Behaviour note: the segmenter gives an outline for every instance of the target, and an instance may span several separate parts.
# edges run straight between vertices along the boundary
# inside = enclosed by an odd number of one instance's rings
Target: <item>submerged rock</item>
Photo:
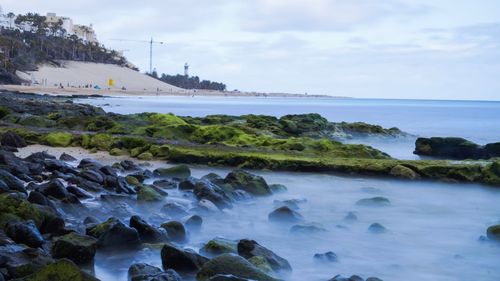
[[[350,210],[344,218],[344,220],[351,221],[356,221],[358,218],[356,213],[351,211]]]
[[[163,247],[161,251],[161,255],[162,263],[164,269],[173,269],[180,272],[190,273],[194,273],[200,270],[204,264],[209,260],[191,250],[183,250],[178,248],[173,245],[167,243]]]
[[[228,174],[224,180],[225,183],[231,185],[235,189],[241,189],[253,195],[258,196],[266,196],[272,194],[271,189],[266,182],[261,176],[254,175],[242,170],[235,170]]]
[[[159,268],[143,263],[132,264],[129,268],[128,273],[128,277],[130,281],[181,281],[182,279],[174,270],[170,269],[164,272]]]
[[[208,242],[200,249],[200,253],[201,253],[209,257],[212,257],[227,253],[232,253],[236,254],[238,253],[237,244],[238,246],[238,241],[234,240],[232,240],[220,237],[216,237]]]
[[[318,253],[313,256],[314,260],[322,262],[336,262],[338,261],[338,257],[334,252],[328,251],[330,252],[322,253]]]
[[[384,197],[372,197],[374,198],[369,198],[358,200],[356,203],[356,205],[365,206],[388,206],[391,204],[390,200]]]
[[[188,166],[184,165],[180,165],[169,168],[159,168],[153,171],[158,176],[164,177],[171,178],[185,179],[191,176],[191,172]]]
[[[254,265],[242,257],[234,254],[222,254],[207,262],[203,266],[196,275],[196,279],[199,281],[214,280],[235,280],[233,279],[211,279],[212,277],[224,275],[231,275],[238,278],[244,278],[252,280],[267,281],[276,281],[278,280],[268,275],[259,269]]]
[[[355,275],[353,275],[350,277],[345,277],[341,275],[337,275],[328,281],[364,281],[364,279],[359,276]]]
[[[52,246],[52,253],[54,258],[67,258],[71,260],[77,264],[85,264],[89,263],[93,260],[96,253],[97,245],[97,240],[93,237],[85,235],[81,235],[73,232],[55,239]]]
[[[86,230],[87,235],[90,235],[98,239],[98,247],[106,248],[111,249],[124,249],[133,248],[140,244],[140,238],[138,232],[135,228],[131,228],[126,226],[120,221],[113,217],[102,223],[93,225],[89,225]]]
[[[270,187],[270,188],[273,193],[282,193],[287,191],[287,187],[285,185],[279,184],[272,184],[268,186]]]
[[[193,215],[186,220],[184,224],[188,230],[189,229],[191,231],[199,231],[201,228],[203,221],[202,217],[198,215]]]
[[[387,230],[384,226],[379,223],[373,223],[368,227],[368,231],[372,233],[383,233],[387,231]]]
[[[161,211],[171,217],[176,218],[184,217],[184,216],[188,215],[187,208],[180,204],[176,202],[169,202],[162,206]]]
[[[328,231],[328,230],[322,227],[315,224],[300,224],[298,225],[293,225],[290,229],[290,233],[297,234],[308,234],[306,235],[317,233],[323,233]]]
[[[287,271],[291,271],[292,269],[288,261],[285,259],[279,256],[270,250],[262,246],[255,241],[251,240],[244,239],[240,240],[237,246],[238,252],[239,255],[247,259],[249,259],[256,256],[260,256],[264,258],[269,264],[273,270],[277,272],[283,270]]]
[[[141,185],[138,187],[137,198],[138,201],[147,202],[161,201],[163,198],[163,196],[153,188],[149,186],[145,185]]]
[[[287,206],[283,206],[283,207],[278,208],[272,212],[268,215],[268,219],[271,221],[280,222],[297,222],[302,220],[302,216],[297,212],[291,209]]]
[[[415,143],[415,149],[414,154],[431,156],[444,157],[460,160],[467,159],[487,159],[496,157],[500,157],[500,143],[493,143],[482,146],[462,138],[450,137],[433,137],[431,138],[418,138]]]
[[[500,225],[495,225],[488,227],[487,232],[487,237],[492,240],[499,241],[500,241]]]

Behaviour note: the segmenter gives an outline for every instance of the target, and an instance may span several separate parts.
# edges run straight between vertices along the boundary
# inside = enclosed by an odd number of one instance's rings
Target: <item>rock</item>
[[[170,178],[185,179],[191,176],[191,172],[188,166],[184,165],[180,165],[169,168],[159,168],[153,171],[158,176]]]
[[[136,229],[125,226],[122,222],[118,222],[113,225],[99,237],[98,242],[98,246],[102,248],[113,249],[130,249],[140,245],[140,238],[138,233]]]
[[[414,154],[430,156],[443,157],[460,160],[467,159],[478,159],[495,157],[499,157],[500,155],[495,153],[490,154],[488,149],[477,144],[462,138],[448,137],[443,138],[441,137],[434,137],[430,138],[418,138],[416,141]],[[489,148],[493,146],[496,144],[489,144]]]
[[[170,239],[175,242],[181,243],[186,241],[186,231],[182,223],[175,221],[171,221],[162,224],[161,227],[166,230]]]
[[[201,199],[198,203],[198,210],[202,212],[211,213],[215,213],[220,211],[220,210],[213,202],[206,199]]]
[[[285,206],[278,208],[269,214],[268,217],[269,220],[275,222],[297,222],[302,220],[302,216],[300,214],[286,206]]]
[[[3,134],[2,133],[1,139],[0,141],[2,145],[7,146],[18,148],[26,147],[27,145],[25,140],[17,134],[16,133],[11,131],[8,131]]]
[[[197,281],[215,280],[219,279],[211,279],[212,277],[224,275],[232,275],[238,278],[244,278],[252,280],[267,281],[278,281],[262,271],[242,257],[234,254],[222,254],[207,262],[203,266],[196,275]],[[228,281],[233,279],[224,279]]]
[[[129,223],[130,227],[135,228],[137,231],[142,242],[149,243],[157,243],[168,240],[167,234],[163,232],[159,229],[149,224],[138,216],[132,216]]]
[[[192,177],[189,177],[179,182],[178,187],[181,190],[194,190],[195,188],[195,186],[200,180],[197,179]]]
[[[39,271],[31,275],[24,278],[23,281],[40,281],[44,280],[57,281],[99,281],[98,279],[88,274],[81,270],[71,261],[67,259],[62,259],[46,266]]]
[[[103,166],[98,170],[103,173],[107,176],[118,177],[118,175],[115,169],[112,167],[108,165],[104,166]]]
[[[147,179],[149,179],[154,177],[154,175],[151,171],[146,169],[147,170],[143,170],[135,172],[131,174],[128,175],[134,177],[141,183],[142,183]]]
[[[384,226],[379,223],[373,223],[369,226],[368,230],[369,232],[374,233],[383,233],[387,231],[387,230]]]
[[[42,137],[44,138],[42,138],[43,143],[49,146],[56,147],[68,147],[71,143],[73,137],[71,133],[61,132],[52,132]]]
[[[384,281],[382,279],[375,277],[370,277],[365,280],[366,281]]]
[[[393,167],[390,172],[390,175],[400,178],[413,180],[418,179],[420,179],[420,175],[411,169],[405,166],[401,165],[397,165]]]
[[[74,157],[64,152],[60,155],[59,160],[61,160],[67,162],[74,162],[78,160]]]
[[[128,277],[130,281],[181,281],[182,279],[175,271],[170,269],[164,272],[159,268],[143,263],[138,263],[130,266],[128,272]]]
[[[47,265],[54,262],[53,258],[43,250],[39,249],[27,248],[23,246],[15,245],[8,245],[8,246],[0,248],[0,274],[4,274],[7,280],[25,277],[36,272],[37,272]]]
[[[184,216],[188,215],[187,209],[183,206],[180,204],[176,202],[171,202],[164,204],[161,210],[161,211],[171,217],[176,218],[184,217]]]
[[[209,279],[207,280],[212,281],[252,281],[252,280],[244,278],[241,278],[233,275],[223,274],[218,274],[213,276]]]
[[[365,206],[377,206],[375,207],[384,206],[388,206],[391,204],[390,200],[384,197],[372,197],[374,198],[369,198],[358,200],[356,203],[356,205]]]
[[[57,158],[46,151],[41,151],[43,152],[37,152],[33,153],[24,159],[26,161],[34,163],[41,163],[45,160],[51,159],[55,160]]]
[[[175,181],[170,180],[166,179],[161,179],[153,182],[153,185],[157,186],[164,189],[175,189],[178,187],[178,183]]]
[[[300,224],[296,225],[293,225],[290,229],[290,233],[297,234],[306,234],[308,235],[318,233],[322,233],[327,232],[327,229],[324,228],[320,226],[313,224]]]
[[[153,157],[152,153],[148,152],[144,152],[140,154],[136,157],[140,160],[144,160],[146,161],[153,160],[154,157]]]
[[[25,222],[18,222],[12,221],[7,223],[5,229],[5,233],[13,240],[17,243],[24,244],[30,247],[35,248],[42,246],[44,240],[38,229],[35,224],[32,220],[29,220]]]
[[[161,201],[163,199],[162,195],[158,193],[155,189],[146,185],[142,185],[138,187],[137,198],[138,201],[147,202]]]
[[[264,272],[270,274],[274,273],[273,272],[273,270],[271,266],[267,260],[264,257],[260,256],[254,256],[250,258],[249,257],[248,261]]]
[[[351,221],[356,221],[358,218],[355,212],[349,211],[351,212],[348,212],[346,216],[345,215],[344,220]]]
[[[136,177],[128,175],[125,179],[127,183],[133,186],[140,186],[141,184],[141,183]]]
[[[125,156],[129,154],[127,150],[123,149],[116,148],[112,148],[109,152],[110,155],[115,156]]]
[[[487,237],[491,240],[493,240],[500,241],[500,225],[495,225],[488,227],[487,232]]]
[[[287,187],[285,185],[279,184],[272,184],[268,186],[270,187],[270,188],[273,193],[283,193],[287,191]]]
[[[76,186],[71,185],[66,188],[66,189],[68,192],[74,195],[78,198],[86,199],[89,198],[93,198],[93,196],[91,194],[84,190]]]
[[[90,169],[86,169],[86,170],[81,171],[79,175],[80,176],[85,179],[99,184],[103,184],[104,182],[104,175],[99,172],[95,170]]]
[[[81,160],[78,166],[78,168],[85,170],[85,169],[98,170],[102,168],[103,166],[101,163],[93,159],[86,158]]]
[[[26,188],[25,190],[24,184],[20,179],[8,172],[4,170],[0,169],[0,180],[1,180],[8,186],[10,190],[18,191],[23,193],[27,193]]]
[[[161,255],[162,263],[164,269],[173,269],[180,272],[189,273],[194,273],[200,270],[203,265],[209,260],[191,250],[183,250],[176,247],[172,245],[167,243],[163,247],[161,251]]]
[[[130,187],[128,185],[125,178],[124,177],[116,176],[117,177],[111,176],[106,176],[105,181],[105,185],[109,188],[114,189],[116,193],[122,193],[132,195],[137,193]]]
[[[58,259],[63,258],[67,258],[71,260],[77,264],[85,264],[89,263],[93,260],[96,253],[97,244],[97,240],[93,237],[85,235],[81,235],[73,232],[66,235],[55,238],[52,247],[52,253],[53,257]]]
[[[223,190],[217,186],[209,182],[205,181],[198,181],[195,185],[193,192],[197,199],[200,200],[206,199],[216,205],[218,209],[230,208],[232,205],[229,197],[227,197]]]
[[[191,231],[196,231],[194,232],[200,231],[203,221],[202,217],[198,215],[193,215],[186,220],[184,224],[187,229]]]
[[[291,271],[292,269],[288,261],[285,259],[277,255],[270,250],[260,245],[256,241],[244,239],[240,240],[237,246],[238,254],[244,258],[249,259],[255,256],[260,256],[266,259],[269,264],[273,270],[277,272],[283,270],[287,271]]]
[[[352,275],[352,276],[348,278],[341,275],[336,275],[336,276],[329,280],[330,281],[364,281],[363,278],[360,277],[356,275]]]
[[[330,252],[322,253],[318,253],[314,255],[314,260],[322,262],[337,262],[338,260],[338,259],[337,255],[333,252],[329,251]]]
[[[59,179],[53,179],[47,183],[39,185],[36,190],[46,196],[49,197],[49,196],[53,197],[57,199],[63,199],[67,197],[68,193],[63,182]]]
[[[235,189],[241,189],[253,195],[258,196],[266,196],[272,194],[271,190],[264,179],[260,176],[254,175],[242,170],[235,170],[228,174],[224,180],[225,183],[231,185]]]
[[[137,171],[142,169],[132,161],[130,160],[124,160],[120,162],[121,167],[126,171]]]
[[[200,249],[200,253],[209,257],[212,257],[217,256],[222,254],[231,253],[237,254],[238,253],[237,244],[238,246],[238,241],[227,239],[220,237],[216,237],[207,243]]]

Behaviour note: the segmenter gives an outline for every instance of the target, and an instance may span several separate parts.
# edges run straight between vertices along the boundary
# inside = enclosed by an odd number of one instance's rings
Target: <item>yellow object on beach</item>
[[[114,80],[113,79],[109,79],[108,84],[110,87],[114,86]]]

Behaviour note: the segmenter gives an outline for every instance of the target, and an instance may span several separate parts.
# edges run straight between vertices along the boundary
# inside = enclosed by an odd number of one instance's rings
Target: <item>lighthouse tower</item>
[[[189,67],[188,63],[185,63],[184,68],[184,76],[188,77],[189,75]]]

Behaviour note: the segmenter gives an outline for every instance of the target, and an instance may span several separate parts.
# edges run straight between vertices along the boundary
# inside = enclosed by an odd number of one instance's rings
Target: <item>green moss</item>
[[[48,145],[50,146],[59,147],[66,147],[70,145],[73,137],[71,133],[58,132],[54,132],[48,134],[43,137],[43,142]]]
[[[87,134],[85,134],[81,136],[81,146],[84,148],[88,148],[86,149],[90,148],[91,144],[91,142],[92,136]]]
[[[157,145],[151,145],[151,146],[149,149],[149,150],[153,156],[158,158],[167,157],[169,154],[169,147],[166,145],[159,146]]]
[[[118,219],[117,219],[113,217],[110,218],[104,222],[91,227],[87,229],[86,234],[96,238],[98,238],[115,224],[118,222]]]
[[[260,256],[254,256],[248,259],[248,261],[262,271],[266,273],[272,273],[273,271],[270,264],[268,262],[264,257]]]
[[[489,184],[494,185],[500,186],[500,161],[496,161],[492,163],[483,168],[482,173],[482,177],[484,182]]]
[[[143,139],[145,138],[139,137],[121,137],[120,140],[122,147],[126,148],[127,149],[132,149],[138,147],[143,147],[147,145],[148,144],[146,140]]]
[[[149,115],[148,119],[151,123],[155,124],[168,125],[186,125],[187,123],[182,119],[178,117],[171,113],[165,114],[157,113],[153,113]]]
[[[39,271],[31,275],[24,278],[23,280],[30,281],[70,281],[97,281],[97,279],[80,270],[74,263],[66,259],[62,259],[46,266]]]
[[[10,114],[11,112],[8,108],[1,106],[0,107],[0,119],[1,119]]]
[[[152,160],[153,160],[153,156],[152,153],[148,152],[144,152],[140,154],[137,157],[138,159],[147,161]]]
[[[47,116],[48,119],[56,121],[62,117],[62,114],[58,112],[52,112],[54,113],[49,113]]]
[[[108,117],[104,116],[98,116],[96,117],[90,118],[90,119],[86,121],[84,126],[85,130],[92,131],[105,131],[114,127],[115,123],[115,122]]]
[[[3,230],[5,223],[9,221],[7,220],[19,218],[25,220],[33,220],[37,226],[37,227],[41,227],[47,217],[47,213],[43,211],[33,204],[12,194],[2,194],[0,197],[0,213],[2,216],[0,220],[1,224],[0,226]]]
[[[109,152],[110,155],[115,156],[125,156],[130,154],[126,151],[127,150],[117,148],[112,148]]]
[[[111,147],[114,143],[115,141],[114,137],[108,134],[97,134],[93,136],[92,136],[90,141],[90,145],[88,145],[92,148],[97,148],[98,150],[109,151]]]
[[[18,120],[18,124],[26,126],[36,127],[37,128],[41,128],[54,127],[57,123],[45,117],[33,115],[29,115],[31,116],[23,116]]]
[[[141,184],[140,182],[136,177],[132,176],[128,175],[130,176],[126,176],[126,178],[125,178],[128,184],[132,185],[133,186],[140,186]]]
[[[137,193],[137,199],[138,201],[147,202],[161,201],[162,197],[157,191],[150,187],[149,186],[141,185]]]

